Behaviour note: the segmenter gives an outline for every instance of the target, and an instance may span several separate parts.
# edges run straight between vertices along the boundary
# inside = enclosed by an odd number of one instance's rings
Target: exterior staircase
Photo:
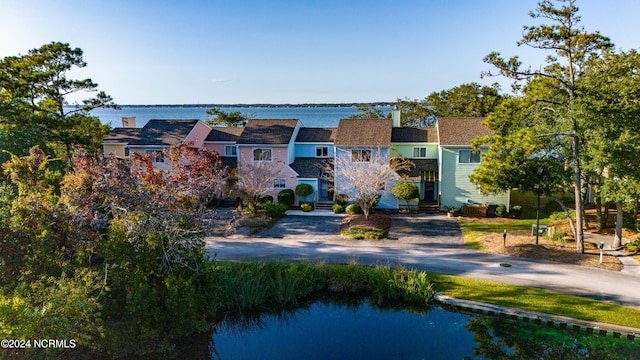
[[[318,210],[332,210],[333,204],[335,204],[331,201],[327,201],[319,200],[315,202],[315,209]]]
[[[238,204],[236,199],[224,199],[220,201],[219,206],[219,207],[226,208],[235,208],[239,205]]]
[[[440,209],[440,205],[436,202],[430,202],[420,201],[419,204],[419,211],[423,213],[427,213],[432,214],[439,213]]]

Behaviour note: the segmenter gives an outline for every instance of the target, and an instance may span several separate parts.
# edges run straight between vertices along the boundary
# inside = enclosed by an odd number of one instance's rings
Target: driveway
[[[260,234],[259,238],[305,238],[318,239],[330,237],[335,237],[339,234],[339,229],[342,217],[330,216],[315,216],[293,215],[289,215],[280,219],[272,228],[265,232]]]
[[[439,215],[428,215],[423,214],[419,215],[396,215],[392,216],[391,228],[387,239],[400,241],[404,243],[410,243],[452,245],[461,245],[464,243],[460,229],[455,219],[446,217]]]

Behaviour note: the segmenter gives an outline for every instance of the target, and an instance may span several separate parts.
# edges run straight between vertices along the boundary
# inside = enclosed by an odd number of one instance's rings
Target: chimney
[[[136,126],[136,117],[122,117],[122,127],[125,128],[135,128]]]
[[[401,112],[396,104],[393,106],[392,115],[392,127],[397,128],[401,127]]]

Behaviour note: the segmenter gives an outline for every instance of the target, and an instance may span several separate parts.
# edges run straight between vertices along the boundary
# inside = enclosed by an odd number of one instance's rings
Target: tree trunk
[[[620,201],[616,202],[616,226],[613,246],[611,247],[614,249],[621,247],[622,243],[622,236],[623,216],[622,203],[623,202]]]
[[[640,204],[640,199],[636,199],[635,203],[634,201],[633,219],[634,226],[636,231],[639,231],[637,218],[638,214],[638,208]]]
[[[583,192],[583,197],[582,201],[583,205],[582,216],[584,224],[584,229],[589,229],[589,223],[587,219],[586,212],[587,205],[588,203],[587,199],[589,194],[589,188],[588,184],[585,184],[585,188]]]
[[[607,227],[609,215],[609,211],[610,203],[607,201],[605,201],[603,218],[602,221],[602,227],[603,229]]]
[[[602,218],[603,220],[602,211],[602,201],[601,196],[599,191],[600,190],[596,191],[596,199],[595,197],[596,202],[596,206],[597,224],[597,230],[600,231],[603,229],[603,225]]]
[[[583,207],[581,193],[581,173],[579,157],[579,142],[577,124],[575,118],[572,122],[572,141],[574,176],[574,180],[575,184],[574,189],[576,220],[576,231],[575,235],[576,249],[576,253],[580,254],[584,254],[583,223],[582,219]]]

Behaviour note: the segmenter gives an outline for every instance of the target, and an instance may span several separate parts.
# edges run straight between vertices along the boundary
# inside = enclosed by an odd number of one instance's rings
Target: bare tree
[[[257,203],[264,197],[271,194],[274,190],[274,179],[281,178],[283,175],[279,162],[256,162],[244,159],[239,162],[238,173],[238,190],[240,195],[247,204],[251,212],[255,211]]]
[[[409,162],[404,159],[389,156],[388,149],[380,148],[355,148],[337,149],[332,173],[337,193],[347,193],[361,208],[367,220],[371,210],[377,203],[386,185],[390,183],[395,183],[400,178],[398,171],[409,168]]]

